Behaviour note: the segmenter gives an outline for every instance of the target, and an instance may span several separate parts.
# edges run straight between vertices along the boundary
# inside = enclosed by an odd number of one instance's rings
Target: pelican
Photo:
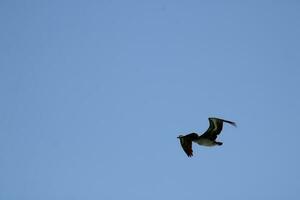
[[[215,146],[221,146],[223,143],[219,141],[216,141],[217,137],[221,132],[223,127],[223,122],[228,123],[236,127],[236,123],[234,122],[218,118],[208,118],[209,122],[209,128],[201,135],[200,136],[196,133],[191,133],[184,136],[180,135],[177,137],[180,141],[180,143],[184,151],[187,155],[189,157],[193,156],[192,143],[193,142],[203,146],[210,146],[208,147]]]

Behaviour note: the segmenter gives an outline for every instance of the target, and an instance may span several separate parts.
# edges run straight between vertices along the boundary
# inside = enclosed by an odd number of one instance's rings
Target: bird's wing
[[[221,132],[223,127],[223,122],[229,123],[230,124],[234,126],[236,126],[236,124],[234,122],[222,119],[216,118],[209,118],[209,123],[210,123],[209,127],[205,133],[204,133],[199,137],[204,137],[208,138],[214,141]]]
[[[179,138],[180,140],[181,145],[184,151],[187,155],[189,157],[193,156],[192,144],[192,140],[190,136],[189,138],[188,136],[189,135],[185,136]]]

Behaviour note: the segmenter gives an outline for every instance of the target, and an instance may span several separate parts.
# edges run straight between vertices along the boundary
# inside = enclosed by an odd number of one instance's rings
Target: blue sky
[[[0,1],[0,93],[0,199],[12,200],[95,199],[186,199],[190,198],[213,199],[299,199],[298,194],[300,187],[300,168],[299,145],[300,79],[300,4],[296,1],[251,1],[246,2],[172,1],[4,1]],[[225,126],[219,140],[225,143],[222,147],[208,148],[194,145],[194,158],[188,158],[184,153],[176,137],[180,134],[205,131],[208,126],[207,118],[213,116],[235,121],[239,127]]]

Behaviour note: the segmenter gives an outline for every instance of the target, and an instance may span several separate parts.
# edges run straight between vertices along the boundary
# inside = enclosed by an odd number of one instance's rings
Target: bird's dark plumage
[[[180,136],[178,137],[180,140],[181,145],[183,149],[188,156],[189,157],[193,156],[192,143],[192,141],[198,138],[198,135],[196,133],[193,133],[189,134],[185,136]]]
[[[234,126],[236,126],[235,122],[230,121],[218,118],[209,118],[209,123],[210,123],[209,127],[203,134],[199,136],[199,135],[195,133],[191,133],[187,135],[183,136],[184,135],[177,136],[180,140],[181,145],[183,149],[187,155],[189,157],[193,156],[192,143],[192,142],[196,142],[200,145],[209,146],[221,145],[224,143],[216,141],[215,141],[217,138],[217,134],[218,136],[221,132],[223,127],[223,122],[228,123]]]
[[[236,126],[235,122],[230,121],[222,119],[216,118],[209,118],[209,124],[210,122],[209,128],[206,130],[207,131],[200,136],[201,137],[209,138],[211,140],[215,140],[217,137],[221,132],[223,128],[223,122],[229,123],[230,124],[234,126]]]

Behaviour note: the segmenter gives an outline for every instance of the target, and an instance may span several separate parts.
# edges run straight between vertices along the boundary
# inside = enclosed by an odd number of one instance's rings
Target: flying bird
[[[203,134],[199,136],[197,133],[191,133],[187,135],[183,136],[184,135],[180,135],[176,138],[179,138],[182,147],[184,151],[187,155],[189,157],[193,156],[192,143],[193,142],[194,142],[200,145],[207,146],[214,146],[218,145],[219,146],[223,144],[222,142],[216,141],[217,137],[221,132],[223,127],[223,122],[228,123],[236,127],[236,123],[234,122],[218,118],[208,118],[210,124],[208,129]]]

